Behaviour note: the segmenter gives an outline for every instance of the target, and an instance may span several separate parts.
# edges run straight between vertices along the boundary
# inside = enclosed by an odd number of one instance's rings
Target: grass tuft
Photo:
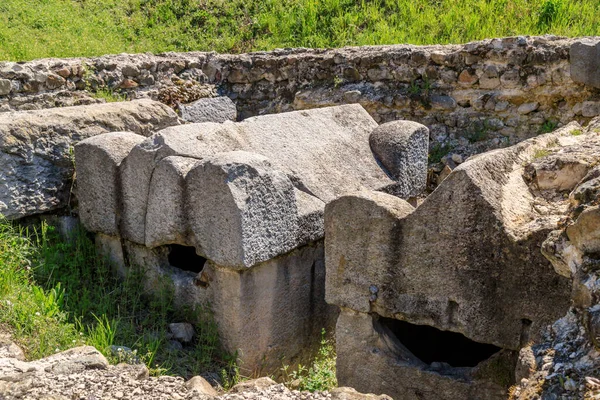
[[[430,149],[428,156],[429,163],[439,163],[443,157],[449,153],[453,148],[453,146],[448,144],[441,144],[436,142]]]
[[[549,155],[550,153],[550,151],[545,149],[539,149],[535,151],[533,158],[536,159],[543,158]]]
[[[549,133],[555,130],[558,125],[557,122],[550,120],[546,120],[542,125],[540,131],[541,129],[541,133]]]
[[[107,103],[116,102],[122,102],[127,100],[127,95],[115,91],[107,88],[103,88],[91,93],[93,97],[99,99],[104,99]]]
[[[569,133],[573,136],[579,136],[583,134],[583,131],[580,129],[576,129],[572,131]]]

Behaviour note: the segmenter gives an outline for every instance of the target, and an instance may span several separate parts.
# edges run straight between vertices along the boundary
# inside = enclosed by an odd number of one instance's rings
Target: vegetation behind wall
[[[95,56],[110,53],[135,52],[193,51],[244,52],[286,47],[333,47],[400,43],[423,44],[462,43],[486,38],[519,35],[553,34],[571,36],[599,35],[600,29],[600,4],[595,0],[431,0],[423,1],[401,0],[230,0],[3,0],[0,4],[0,60],[26,60],[45,57]]]

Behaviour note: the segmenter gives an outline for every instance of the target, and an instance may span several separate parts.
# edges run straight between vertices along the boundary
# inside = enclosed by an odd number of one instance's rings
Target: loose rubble
[[[37,361],[25,362],[4,352],[0,352],[0,400],[44,400],[139,399],[150,400],[154,399],[193,400],[330,400],[390,400],[387,396],[364,395],[348,388],[335,389],[331,393],[323,392],[310,393],[287,389],[283,384],[278,384],[269,378],[262,378],[243,382],[233,387],[230,392],[224,393],[222,389],[214,388],[203,378],[199,376],[193,378],[186,382],[183,378],[170,376],[149,377],[148,370],[143,364],[126,364],[110,365],[101,353],[92,347],[86,346],[68,350]],[[14,349],[19,347],[5,339],[1,342]]]
[[[522,400],[529,399],[600,399],[600,318],[600,268],[600,248],[598,240],[600,236],[600,215],[597,211],[600,204],[600,133],[600,120],[594,120],[577,138],[571,146],[553,147],[530,166],[529,171],[534,171],[534,175],[530,176],[534,193],[563,204],[563,217],[557,230],[551,232],[542,247],[543,254],[551,261],[556,273],[570,278],[573,286],[572,295],[572,306],[565,316],[554,323],[543,334],[542,339],[520,350],[515,385],[512,389],[510,398]]]

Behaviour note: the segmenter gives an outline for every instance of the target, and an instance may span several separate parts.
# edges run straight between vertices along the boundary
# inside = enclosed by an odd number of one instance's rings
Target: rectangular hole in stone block
[[[430,326],[412,324],[404,321],[380,317],[378,322],[394,334],[397,339],[416,357],[426,364],[439,363],[446,363],[453,367],[474,367],[502,349],[490,344],[486,344],[473,341],[459,333],[448,331],[443,331]]]
[[[197,254],[195,248],[190,246],[185,246],[173,244],[169,246],[168,261],[171,266],[186,271],[197,273],[201,273],[207,260],[207,259]]]

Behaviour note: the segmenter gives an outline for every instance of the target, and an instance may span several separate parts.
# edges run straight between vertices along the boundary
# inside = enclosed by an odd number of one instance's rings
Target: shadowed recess
[[[405,347],[424,363],[443,362],[455,367],[474,367],[502,349],[496,346],[473,341],[459,333],[444,331],[425,325],[416,325],[404,321],[386,318],[380,318],[379,323],[388,328]]]
[[[168,260],[171,266],[187,271],[198,273],[202,271],[207,260],[203,257],[197,254],[194,247],[178,245],[170,245]]]

